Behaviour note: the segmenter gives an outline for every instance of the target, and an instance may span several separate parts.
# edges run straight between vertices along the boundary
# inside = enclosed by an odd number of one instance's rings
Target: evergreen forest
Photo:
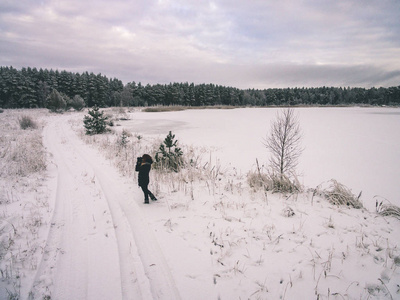
[[[130,82],[124,85],[121,80],[116,78],[110,79],[101,74],[85,73],[76,73],[63,71],[32,68],[28,67],[18,70],[12,67],[0,67],[0,108],[39,108],[48,107],[49,96],[55,89],[67,102],[77,96],[81,97],[87,107],[134,106],[178,105],[187,106],[209,106],[218,105],[243,106],[319,105],[400,105],[400,86],[384,88],[332,87],[296,88],[241,89],[212,84],[177,83],[147,85],[143,86],[140,82]]]

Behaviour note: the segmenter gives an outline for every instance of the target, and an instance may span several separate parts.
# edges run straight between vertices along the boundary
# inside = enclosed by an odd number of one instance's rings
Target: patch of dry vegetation
[[[30,128],[31,129],[37,129],[38,125],[37,125],[36,121],[33,120],[32,117],[31,117],[27,115],[23,115],[18,119],[21,129],[25,130]]]
[[[41,190],[46,168],[46,153],[42,141],[42,124],[35,121],[48,112],[44,110],[4,110],[0,118],[0,170],[0,299],[21,299],[21,289],[26,288],[33,283],[26,281],[26,273],[35,272],[38,267],[40,253],[45,241],[39,240],[39,231],[44,230],[46,222],[50,217],[50,210],[47,195]]]
[[[298,180],[296,176],[293,176],[293,180],[284,175],[278,175],[269,173],[261,172],[261,170],[256,171],[250,171],[247,175],[247,182],[252,189],[256,191],[256,190],[265,189],[265,191],[270,191],[273,193],[297,193],[302,192],[303,188]]]
[[[192,109],[198,109],[196,110],[203,109],[230,109],[239,108],[234,106],[220,105],[216,105],[214,106],[162,106],[148,107],[143,109],[142,111],[147,112],[163,112],[180,111]]]
[[[378,214],[386,217],[391,216],[396,218],[400,220],[400,209],[398,206],[391,204],[389,201],[385,200],[389,203],[383,203],[383,201],[380,201],[376,200],[376,211]]]
[[[46,170],[46,157],[42,141],[41,131],[42,127],[37,124],[33,117],[25,115],[20,111],[11,111],[7,110],[2,116],[0,120],[1,127],[3,128],[0,138],[0,175],[5,177],[14,176],[27,176],[34,173]],[[33,130],[25,130],[29,128]]]
[[[358,209],[364,208],[361,200],[360,202],[361,191],[357,197],[352,193],[350,189],[337,181],[333,179],[330,182],[330,186],[322,191],[321,193],[324,198],[328,200],[331,204],[339,206],[345,206],[352,207]]]

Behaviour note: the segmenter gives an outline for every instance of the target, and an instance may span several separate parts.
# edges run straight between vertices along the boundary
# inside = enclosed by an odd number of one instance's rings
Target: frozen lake
[[[347,186],[357,195],[362,190],[362,201],[370,210],[374,209],[375,203],[374,196],[378,195],[389,200],[394,204],[400,205],[400,108],[359,108],[296,108],[294,112],[298,115],[303,135],[302,143],[304,148],[298,169],[302,183],[308,187],[314,187],[331,179],[335,179]],[[213,149],[213,159],[219,159],[223,166],[235,167],[243,173],[255,167],[256,157],[261,164],[268,164],[269,154],[262,142],[268,134],[271,124],[280,108],[240,108],[227,110],[194,110],[152,113],[136,112],[132,114],[132,120],[122,123],[131,131],[146,135],[154,135],[164,138],[171,129],[181,144],[204,146]]]

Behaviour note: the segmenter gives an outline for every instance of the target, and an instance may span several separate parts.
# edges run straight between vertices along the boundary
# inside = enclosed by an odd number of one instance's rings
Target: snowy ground
[[[199,170],[183,171],[179,174],[162,174],[152,170],[151,187],[160,200],[144,206],[143,196],[136,184],[136,175],[132,170],[135,157],[150,151],[160,142],[146,136],[131,136],[128,149],[120,149],[118,141],[125,122],[118,122],[115,133],[88,138],[82,134],[83,113],[69,113],[62,115],[51,115],[44,111],[6,111],[0,117],[1,126],[5,129],[1,135],[0,224],[0,299],[44,299],[395,299],[400,297],[400,221],[392,217],[382,217],[371,211],[332,206],[323,199],[308,192],[296,195],[265,194],[247,187],[246,175],[229,166],[220,165],[208,148],[183,148],[189,154],[198,159]],[[48,169],[26,174],[4,171],[13,159],[7,154],[23,141],[17,140],[27,135],[34,135],[42,131]],[[24,131],[19,129],[16,121],[21,114],[30,114],[39,124],[39,129]],[[287,213],[291,210],[295,213],[290,218]]]

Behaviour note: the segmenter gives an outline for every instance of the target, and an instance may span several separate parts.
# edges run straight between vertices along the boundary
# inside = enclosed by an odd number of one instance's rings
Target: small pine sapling
[[[126,148],[127,144],[129,143],[129,139],[130,133],[124,129],[121,134],[119,138],[118,139],[118,143],[120,147]]]
[[[170,130],[169,133],[163,142],[160,146],[158,151],[155,156],[156,161],[158,165],[169,170],[173,171],[178,172],[183,163],[183,158],[182,160],[183,153],[181,149],[177,146],[178,142],[175,138],[175,136]]]
[[[104,116],[104,112],[103,111],[99,111],[99,109],[96,105],[93,109],[88,111],[89,116],[85,115],[83,120],[85,129],[86,129],[86,134],[89,135],[100,134],[106,132],[107,128],[107,121],[108,117]]]

